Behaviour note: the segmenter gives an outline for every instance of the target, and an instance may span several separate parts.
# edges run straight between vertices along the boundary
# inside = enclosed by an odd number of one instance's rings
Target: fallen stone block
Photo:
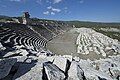
[[[71,55],[63,55],[63,57],[67,59],[71,62],[73,58]]]
[[[6,49],[0,42],[0,50],[5,50]]]
[[[4,47],[3,46],[0,42],[0,48]]]
[[[19,53],[17,54],[14,52],[9,52],[7,53],[3,56],[4,58],[9,57],[11,57],[19,55]]]
[[[81,69],[77,62],[73,61],[72,63],[71,61],[70,69],[68,71],[68,80],[84,80],[85,79],[83,70]]]
[[[65,75],[64,74],[58,67],[53,64],[49,63],[44,63],[44,67],[45,73],[47,77],[48,80],[64,80],[65,79]],[[45,77],[45,76],[44,75],[44,77]]]
[[[22,56],[27,56],[29,54],[26,50],[22,49],[20,49],[21,53],[20,54],[24,55]]]
[[[67,67],[68,63],[68,60],[65,58],[61,56],[57,57],[54,59],[53,65],[54,64],[63,71],[66,72]]]
[[[51,62],[53,62],[55,58],[55,56],[49,56],[45,58],[47,59],[47,60]]]
[[[20,66],[17,72],[13,78],[13,80],[42,80],[42,71],[43,67],[42,69],[42,64],[37,64],[31,63],[33,64],[24,64],[20,65]]]
[[[73,58],[75,61],[80,61],[80,58],[76,56]]]
[[[24,62],[27,58],[27,56],[16,56],[11,58],[17,58],[17,62]]]
[[[20,45],[16,45],[15,48],[18,49],[19,49],[26,47],[22,45],[18,46]]]

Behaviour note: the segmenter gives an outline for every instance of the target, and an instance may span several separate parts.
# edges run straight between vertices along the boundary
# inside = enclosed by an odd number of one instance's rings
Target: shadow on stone
[[[19,65],[18,69],[15,74],[12,80],[14,80],[20,77],[30,71],[32,67],[34,67],[36,64],[35,65],[36,61],[35,62],[33,59],[31,63],[22,62],[24,63],[17,64]],[[17,65],[16,64],[16,66],[17,66]]]

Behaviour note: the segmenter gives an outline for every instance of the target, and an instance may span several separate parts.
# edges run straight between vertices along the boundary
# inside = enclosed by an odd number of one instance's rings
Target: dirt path
[[[55,38],[47,44],[47,48],[53,52],[57,54],[64,55],[65,54],[69,54],[70,56],[71,53],[76,54],[76,44],[75,46],[76,39],[78,35],[78,33],[74,33],[70,31],[67,32]]]

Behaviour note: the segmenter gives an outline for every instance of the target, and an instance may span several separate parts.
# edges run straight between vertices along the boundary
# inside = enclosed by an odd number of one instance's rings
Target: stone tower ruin
[[[23,12],[23,17],[22,15],[23,23],[24,24],[29,24],[30,22],[30,16],[29,12]]]

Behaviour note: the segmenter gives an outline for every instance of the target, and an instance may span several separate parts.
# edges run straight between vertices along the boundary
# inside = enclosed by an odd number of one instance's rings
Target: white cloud
[[[56,8],[52,8],[52,11],[56,12],[60,12],[61,10]]]
[[[52,9],[52,6],[48,6],[50,7],[47,7],[47,9]]]
[[[41,4],[42,4],[42,0],[36,0],[36,3]]]
[[[63,10],[63,11],[68,14],[71,13],[68,9],[68,7],[64,7]]]
[[[50,0],[46,0],[46,4],[47,3],[51,4],[52,2]]]
[[[51,15],[55,15],[55,13],[53,12],[51,12]]]
[[[51,7],[53,6],[48,6],[50,7],[47,7],[47,9],[52,11],[53,12],[60,12],[62,10],[60,9]]]
[[[83,2],[84,4],[84,0],[80,0],[81,5]]]
[[[53,4],[59,3],[63,0],[46,0],[46,2],[51,4],[53,1]],[[23,1],[25,0],[8,0],[11,1],[18,2]],[[38,3],[41,4],[42,0],[34,0]]]
[[[68,7],[64,7],[64,9],[63,9],[65,13],[68,13]]]
[[[69,9],[67,8],[69,7],[64,7],[65,10]]]
[[[59,3],[63,0],[46,0],[46,3],[50,3],[50,5],[53,1],[53,4]],[[25,0],[8,0],[11,1],[18,2],[23,1]],[[41,4],[42,0],[34,0],[39,4]]]
[[[43,12],[43,14],[48,15],[55,15],[57,13],[61,12],[61,9],[55,8],[51,7],[53,6],[49,6],[48,5],[47,10],[46,12]]]
[[[47,11],[42,13],[45,15],[47,15],[51,12]]]
[[[12,1],[20,2],[22,0],[9,0]]]
[[[62,1],[63,0],[53,0],[55,5],[55,3],[58,3]]]

